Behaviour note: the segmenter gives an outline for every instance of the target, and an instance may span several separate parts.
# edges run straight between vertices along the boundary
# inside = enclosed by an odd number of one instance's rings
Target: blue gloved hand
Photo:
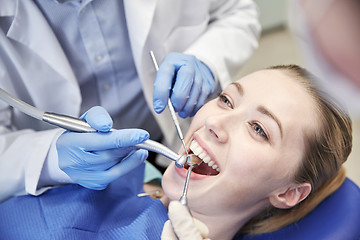
[[[109,131],[112,127],[112,119],[104,108],[100,107],[93,107],[81,117],[92,127],[100,132],[88,133],[78,133],[66,131],[58,138],[56,145],[58,153],[59,162],[59,166],[74,182],[91,189],[100,190],[106,188],[108,184],[129,172],[144,162],[148,155],[147,150],[136,150],[134,145],[141,143],[148,139],[149,135],[145,130],[137,129],[129,129]]]
[[[154,85],[153,104],[154,109],[157,113],[161,113],[167,105],[169,96],[171,96],[171,101],[175,110],[181,117],[185,118],[189,116],[194,116],[197,111],[203,106],[207,98],[215,90],[215,81],[211,71],[207,66],[198,60],[195,56],[178,53],[169,53],[164,59],[159,68]]]

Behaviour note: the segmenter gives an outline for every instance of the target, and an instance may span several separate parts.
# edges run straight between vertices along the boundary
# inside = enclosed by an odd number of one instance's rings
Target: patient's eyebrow
[[[237,89],[240,95],[243,96],[244,95],[244,91],[242,85],[238,82],[232,82],[231,85],[234,85]]]
[[[269,110],[265,107],[265,106],[261,105],[257,107],[257,111],[258,111],[263,114],[269,117],[274,120],[277,124],[280,130],[281,138],[283,138],[283,131],[281,123],[279,119]],[[243,96],[244,94],[244,90],[242,86],[239,82],[233,82],[230,84],[236,87],[238,91],[240,96]]]
[[[257,107],[257,111],[259,111],[261,113],[266,115],[274,120],[277,124],[280,130],[281,138],[283,138],[283,131],[281,123],[278,118],[265,107],[266,106],[261,105]]]

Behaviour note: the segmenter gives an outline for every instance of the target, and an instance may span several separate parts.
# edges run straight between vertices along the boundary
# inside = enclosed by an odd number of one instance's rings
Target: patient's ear
[[[269,197],[270,202],[274,207],[283,209],[290,208],[294,206],[303,200],[309,195],[311,191],[311,187],[310,183],[303,183],[299,184],[295,184],[295,185],[290,187],[286,190],[281,192],[275,193]]]

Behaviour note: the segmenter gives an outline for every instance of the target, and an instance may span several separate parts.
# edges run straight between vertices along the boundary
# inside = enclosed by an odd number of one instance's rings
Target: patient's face
[[[245,77],[227,87],[219,98],[213,100],[201,108],[194,118],[185,139],[188,147],[207,162],[195,168],[191,176],[188,192],[188,205],[195,214],[234,216],[251,211],[255,212],[269,204],[268,197],[280,189],[286,190],[292,182],[292,178],[300,163],[304,153],[304,134],[315,130],[316,116],[312,99],[297,82],[278,70],[262,70]],[[182,193],[187,170],[176,168],[173,163],[168,168],[163,177],[163,187],[166,194],[171,200],[179,199]]]

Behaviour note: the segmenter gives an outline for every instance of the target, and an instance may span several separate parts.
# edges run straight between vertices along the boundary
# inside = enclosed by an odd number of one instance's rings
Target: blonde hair
[[[273,207],[266,209],[258,215],[250,220],[239,232],[254,235],[275,231],[299,220],[305,216],[327,197],[341,186],[346,177],[345,170],[342,165],[347,159],[351,151],[352,145],[352,131],[351,120],[347,114],[339,107],[328,99],[325,94],[316,88],[314,84],[316,77],[306,70],[296,65],[281,65],[268,68],[268,69],[281,71],[297,81],[302,85],[313,99],[316,105],[319,126],[316,130],[309,134],[305,134],[304,140],[306,148],[304,157],[301,164],[294,177],[295,183],[302,183],[307,182],[311,184],[312,190],[308,197],[296,206],[290,209],[277,209]]]

